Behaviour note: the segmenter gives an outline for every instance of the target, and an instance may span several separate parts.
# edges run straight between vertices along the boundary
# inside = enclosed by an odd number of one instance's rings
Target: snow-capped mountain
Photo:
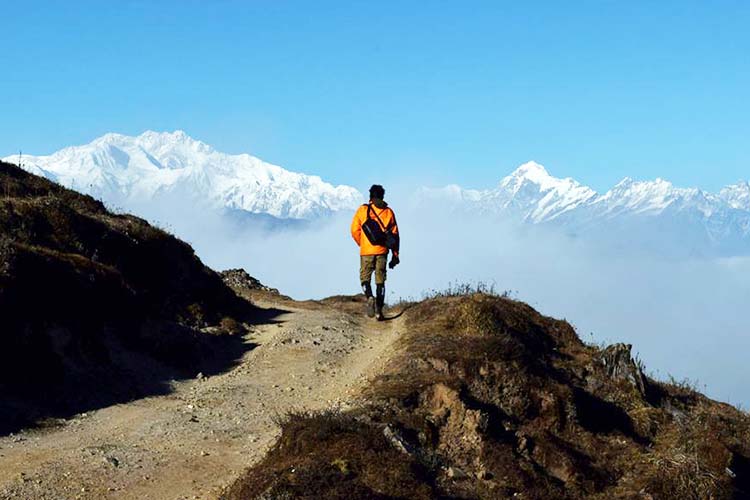
[[[562,179],[551,176],[544,167],[533,161],[519,167],[491,190],[471,190],[452,185],[437,189],[423,188],[418,193],[417,204],[439,203],[461,213],[503,216],[537,225],[552,225],[578,235],[637,240],[639,244],[669,239],[671,244],[683,247],[687,253],[745,255],[750,254],[750,184],[743,182],[725,188],[718,194],[708,193],[696,188],[679,188],[662,179],[651,181],[637,181],[627,178],[602,195],[570,178]]]
[[[594,191],[569,178],[565,179],[558,179],[549,175],[544,167],[534,162],[528,162],[503,179],[497,188],[483,191],[475,190],[465,190],[455,185],[439,189],[422,188],[417,198],[437,200],[443,199],[454,205],[461,205],[481,213],[513,213],[530,222],[538,223],[554,219],[586,203],[597,195]]]
[[[319,215],[356,207],[363,199],[362,194],[352,187],[329,185],[319,177],[292,172],[247,154],[231,155],[219,152],[203,142],[193,139],[181,131],[159,133],[148,131],[136,137],[109,133],[83,146],[68,147],[48,156],[22,156],[22,167],[29,171],[48,178],[78,191],[92,195],[114,205],[130,208],[136,204],[157,201],[162,197],[171,196],[187,201],[201,202],[218,209],[255,214],[265,214],[284,219],[307,219]],[[19,163],[18,155],[3,159],[8,162]]]
[[[750,210],[750,183],[744,181],[734,185],[726,187],[720,191],[719,196],[729,205],[734,208],[744,210]]]

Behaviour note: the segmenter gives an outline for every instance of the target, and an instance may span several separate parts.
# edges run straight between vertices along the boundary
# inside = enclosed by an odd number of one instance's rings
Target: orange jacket
[[[362,224],[367,220],[368,214],[368,203],[359,207],[353,218],[351,226],[351,234],[354,240],[360,246],[360,255],[384,255],[388,253],[388,248],[378,245],[373,245],[362,232]],[[380,220],[381,226],[384,230],[392,223],[392,228],[391,232],[398,238],[399,233],[395,215],[392,209],[386,206],[382,208],[371,205],[370,219],[371,218],[376,220],[375,213]],[[398,249],[394,249],[394,254],[398,256]]]

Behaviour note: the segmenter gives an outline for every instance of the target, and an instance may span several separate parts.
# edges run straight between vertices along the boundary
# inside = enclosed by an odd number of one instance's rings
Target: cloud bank
[[[663,255],[658,252],[611,252],[611,245],[598,245],[544,228],[411,207],[407,200],[394,204],[402,234],[402,264],[388,275],[388,300],[392,302],[402,298],[419,298],[425,291],[444,288],[451,282],[482,282],[494,285],[497,290],[510,290],[516,298],[527,302],[545,314],[569,320],[586,342],[631,342],[652,376],[697,380],[698,388],[714,398],[750,407],[750,367],[745,363],[750,344],[746,309],[750,299],[750,258],[704,259]],[[195,205],[188,207],[176,202],[135,208],[137,212],[163,225],[192,244],[201,258],[214,269],[242,267],[265,283],[299,299],[358,293],[358,249],[349,236],[350,213],[306,225],[274,230],[255,223],[238,223]]]

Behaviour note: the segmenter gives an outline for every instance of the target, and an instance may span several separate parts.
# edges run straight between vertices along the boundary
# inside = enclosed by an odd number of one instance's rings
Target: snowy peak
[[[440,189],[428,190],[433,198],[443,197],[455,202],[465,200],[480,204],[483,212],[515,212],[523,218],[535,222],[546,222],[572,210],[580,208],[601,213],[624,212],[643,214],[658,214],[669,208],[679,210],[697,210],[707,217],[718,211],[729,209],[750,211],[750,183],[744,181],[725,188],[718,194],[707,193],[697,188],[680,188],[661,178],[649,181],[641,181],[626,177],[603,195],[571,178],[559,178],[552,176],[542,164],[531,161],[520,166],[501,180],[497,188],[483,191],[464,190],[455,185]]]
[[[539,184],[543,184],[547,182],[552,178],[544,166],[533,161],[526,162],[520,166],[505,179],[521,181],[526,180]]]
[[[519,214],[522,218],[536,222],[557,218],[597,195],[594,191],[570,178],[563,179],[554,177],[541,164],[531,161],[517,168],[513,173],[501,180],[497,189],[487,192],[485,198],[497,200],[500,209],[511,210]]]
[[[145,150],[152,151],[166,155],[171,155],[182,156],[188,158],[195,155],[209,155],[216,152],[212,147],[198,140],[193,139],[180,129],[171,133],[167,132],[161,132],[147,131],[135,138],[135,143]]]
[[[100,148],[105,151],[111,151],[115,155],[117,150],[128,151],[136,151],[151,156],[150,161],[155,167],[171,169],[185,168],[205,160],[207,156],[217,153],[212,147],[187,135],[184,131],[178,130],[173,132],[163,132],[147,131],[138,136],[134,137],[113,133],[109,133],[93,141],[89,146]]]
[[[559,195],[563,196],[567,193],[574,192],[579,197],[587,197],[596,194],[593,190],[579,183],[571,178],[557,178],[549,174],[545,167],[533,161],[530,161],[520,166],[512,173],[500,182],[500,188],[516,191],[522,189],[524,185],[531,184],[538,187],[540,192],[554,191]]]
[[[469,190],[453,185],[438,189],[422,188],[418,194],[418,202],[435,201],[440,200],[454,207],[462,205],[468,210],[491,214],[510,213],[522,219],[536,223],[557,218],[597,196],[596,192],[570,178],[561,179],[553,176],[539,163],[531,161],[522,165],[501,181],[495,189],[485,190]]]
[[[531,161],[520,166],[508,176],[500,181],[499,188],[516,192],[520,190],[527,184],[538,186],[541,191],[545,191],[559,187],[561,179],[557,179],[551,176],[543,166],[535,162]]]
[[[720,197],[733,208],[737,209],[750,211],[750,184],[746,181],[741,181],[734,185],[728,186],[721,190],[719,194]]]
[[[677,188],[669,181],[659,178],[653,181],[637,181],[630,178],[626,178],[594,202],[604,207],[605,212],[621,211],[626,210],[634,213],[645,214],[650,213],[657,214],[669,208],[677,210],[687,210],[694,209],[708,217],[716,208],[715,197],[696,188]]]
[[[607,227],[616,222],[612,227],[636,227],[650,224],[670,234],[677,234],[681,231],[691,232],[693,241],[705,240],[708,246],[720,245],[720,241],[731,241],[735,248],[745,246],[744,253],[750,253],[750,183],[743,182],[727,187],[717,194],[707,193],[697,188],[680,188],[661,178],[649,181],[640,181],[626,177],[604,194],[599,194],[592,189],[570,178],[556,178],[537,162],[529,162],[522,165],[500,181],[496,188],[487,190],[464,190],[457,186],[427,190],[429,196],[422,194],[421,199],[425,201],[443,200],[455,209],[473,213],[503,216],[535,224],[553,223],[557,226],[567,228],[575,234],[584,234],[588,231]]]
[[[221,210],[236,210],[271,215],[278,218],[305,219],[359,206],[364,197],[350,186],[334,186],[317,177],[289,171],[246,154],[230,155],[219,152],[203,142],[194,139],[181,130],[171,132],[147,131],[137,136],[109,133],[85,145],[69,147],[48,156],[23,156],[23,167],[33,173],[44,176],[71,188],[100,198],[108,202],[125,208],[152,202],[161,197],[170,196],[190,203],[197,202]],[[18,157],[8,157],[6,161],[18,163]]]
[[[674,193],[674,188],[671,183],[662,179],[658,178],[654,181],[637,181],[631,178],[626,177],[613,188],[603,195],[597,202],[613,206],[622,206],[637,209],[646,207],[657,208],[664,208],[668,203],[668,198],[672,197]]]

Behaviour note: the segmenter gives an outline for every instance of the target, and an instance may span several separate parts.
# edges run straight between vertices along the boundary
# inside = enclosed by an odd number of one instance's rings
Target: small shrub
[[[678,393],[681,393],[691,395],[699,393],[699,384],[698,380],[693,380],[688,378],[680,379],[675,378],[673,375],[669,374],[666,384],[677,390]]]
[[[458,306],[457,326],[467,334],[475,334],[480,335],[489,334],[496,331],[499,327],[500,323],[497,317],[494,300],[490,297],[478,294],[473,296],[468,300],[462,301]]]
[[[203,311],[203,307],[197,303],[193,303],[187,306],[187,312],[189,316],[188,321],[195,324],[202,326],[205,324],[205,316]]]
[[[244,333],[245,329],[243,325],[235,319],[231,317],[224,317],[220,322],[220,328],[225,332],[230,335],[240,335]]]
[[[476,294],[481,294],[496,297],[510,298],[514,293],[510,290],[506,290],[502,292],[497,291],[494,283],[490,284],[480,281],[475,282],[449,282],[445,289],[434,289],[423,292],[422,299],[429,299],[449,297],[455,297],[470,296]]]
[[[11,262],[14,252],[11,242],[7,237],[0,236],[0,276],[9,272],[11,266]]]

